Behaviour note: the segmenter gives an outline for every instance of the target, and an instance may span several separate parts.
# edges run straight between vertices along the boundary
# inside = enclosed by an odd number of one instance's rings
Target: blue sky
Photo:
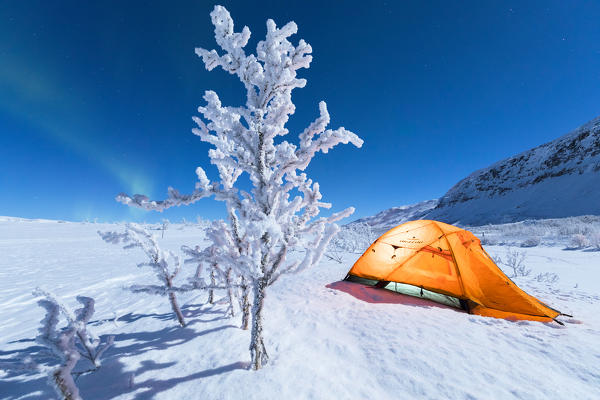
[[[369,216],[383,209],[442,196],[456,182],[477,169],[562,135],[600,114],[600,1],[397,1],[344,2],[322,1],[222,1],[232,15],[238,29],[247,24],[252,32],[251,49],[264,35],[266,18],[273,18],[279,26],[293,19],[300,28],[295,40],[304,39],[313,46],[313,64],[300,75],[308,80],[307,87],[293,92],[297,109],[288,126],[293,135],[318,115],[318,100],[325,100],[332,116],[332,127],[345,126],[366,140],[362,149],[340,145],[327,155],[317,155],[308,170],[336,211],[351,205],[358,209],[354,217]],[[0,215],[52,219],[147,220],[223,217],[223,204],[212,200],[158,214],[133,211],[113,200],[119,192],[144,193],[154,198],[163,198],[169,185],[187,193],[194,188],[196,166],[208,167],[207,146],[190,132],[205,89],[215,90],[226,105],[242,104],[243,89],[235,77],[219,71],[208,72],[194,52],[194,47],[216,48],[209,14],[215,3],[206,1],[106,1],[100,2],[7,0],[0,7]]]

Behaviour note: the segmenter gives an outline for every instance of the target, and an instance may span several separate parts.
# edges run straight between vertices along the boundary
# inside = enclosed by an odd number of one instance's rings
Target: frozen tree
[[[590,242],[584,234],[579,233],[572,236],[571,241],[571,248],[576,249],[581,249],[585,248],[589,246]]]
[[[500,264],[502,264],[509,268],[513,271],[511,278],[522,276],[527,276],[531,273],[531,269],[528,269],[525,264],[526,253],[522,251],[514,250],[510,247],[506,250],[504,258],[498,257],[496,261]]]
[[[520,247],[522,247],[526,248],[539,246],[541,242],[541,239],[538,237],[530,237],[528,238],[522,242],[521,241]]]
[[[138,267],[150,267],[155,270],[156,276],[160,283],[159,285],[132,285],[129,289],[136,293],[140,292],[159,295],[165,295],[168,297],[171,307],[181,326],[185,326],[185,320],[177,301],[176,294],[177,289],[172,282],[180,271],[180,262],[179,257],[170,251],[165,251],[160,248],[155,237],[145,229],[138,225],[134,224],[127,224],[125,231],[121,233],[115,232],[98,232],[102,239],[108,243],[118,244],[121,243],[125,244],[124,249],[139,248],[143,251],[148,258],[148,262],[138,264]]]
[[[359,254],[365,251],[376,239],[371,226],[365,223],[353,223],[348,225],[343,226],[337,234],[332,239],[329,244],[326,256],[331,259],[341,263],[342,261],[342,255],[344,252],[355,253]]]
[[[53,295],[38,288],[34,292],[35,296],[45,297],[37,303],[46,310],[36,341],[50,350],[54,356],[60,360],[60,366],[50,372],[49,377],[51,382],[57,393],[65,399],[72,400],[81,399],[74,377],[94,371],[101,367],[100,359],[104,352],[113,344],[114,336],[110,336],[103,342],[88,329],[87,325],[94,312],[94,298],[78,296],[77,301],[83,306],[73,313],[56,299]],[[83,371],[73,371],[81,358],[89,360],[91,367]],[[61,313],[66,320],[67,326],[61,329],[58,328]]]
[[[596,232],[591,235],[590,245],[591,244],[596,250],[600,250],[600,232]]]
[[[361,244],[362,248],[361,252],[367,249],[377,238],[370,224],[364,223],[353,223],[353,230],[358,234],[362,241]]]
[[[208,302],[214,305],[214,292],[217,290],[225,290],[227,293],[227,299],[229,306],[227,312],[231,317],[235,316],[235,299],[239,300],[241,308],[244,314],[243,321],[247,321],[248,317],[248,311],[246,305],[248,297],[247,292],[247,285],[244,285],[244,278],[234,274],[234,270],[230,267],[226,270],[222,270],[216,263],[208,264],[208,268],[204,268],[205,261],[211,258],[212,254],[215,250],[212,246],[202,249],[198,246],[193,248],[186,246],[182,246],[182,251],[189,257],[183,262],[196,264],[197,266],[195,275],[189,279],[190,285],[181,287],[184,289],[191,290],[195,289],[208,290]],[[204,273],[208,274],[209,280],[208,284],[204,279]],[[242,328],[247,330],[247,322],[242,322]],[[241,293],[238,293],[241,288]]]
[[[211,14],[216,41],[222,50],[222,55],[215,50],[195,49],[209,71],[218,66],[239,78],[246,89],[246,104],[240,107],[224,107],[215,91],[205,91],[206,105],[198,108],[203,118],[193,117],[198,127],[192,131],[202,140],[215,147],[208,152],[211,162],[218,169],[219,179],[211,182],[202,168],[196,168],[197,181],[195,190],[190,194],[183,194],[170,187],[167,200],[153,201],[142,195],[118,195],[117,200],[127,205],[161,211],[173,206],[187,205],[210,196],[225,203],[228,221],[208,231],[212,251],[205,255],[207,264],[219,265],[224,271],[231,268],[246,280],[252,292],[252,318],[250,351],[254,370],[261,368],[268,359],[263,337],[263,307],[267,288],[283,274],[300,271],[317,263],[338,227],[335,222],[351,214],[353,207],[326,217],[317,218],[321,208],[331,208],[330,204],[321,201],[322,197],[318,183],[314,182],[303,172],[318,151],[326,153],[339,143],[351,143],[360,148],[363,142],[357,135],[343,128],[327,129],[330,119],[325,102],[319,102],[320,116],[299,134],[299,143],[295,144],[281,138],[289,133],[285,126],[295,107],[291,99],[292,90],[306,86],[306,80],[297,78],[297,71],[310,65],[312,48],[302,39],[294,46],[288,38],[297,32],[297,25],[292,21],[279,29],[273,20],[268,20],[266,38],[258,42],[255,54],[246,54],[245,48],[250,37],[248,26],[236,33],[229,13],[223,6],[216,6]],[[250,192],[238,188],[235,183],[245,173],[251,185]],[[304,256],[299,260],[287,256],[292,248],[304,248]]]
[[[540,273],[533,278],[538,282],[544,282],[552,284],[557,282],[559,280],[559,276],[555,273],[546,272],[544,273]]]
[[[164,238],[164,234],[166,230],[167,229],[169,224],[169,220],[167,219],[163,219],[161,225],[162,234],[161,232],[161,238]]]
[[[327,247],[327,249],[324,254],[324,256],[331,260],[341,264],[343,261],[343,255],[345,251],[340,244],[340,238],[336,235],[330,242]]]

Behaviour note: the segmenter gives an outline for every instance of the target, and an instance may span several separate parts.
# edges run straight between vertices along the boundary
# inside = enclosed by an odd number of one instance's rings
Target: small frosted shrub
[[[590,240],[590,244],[594,249],[599,250],[600,250],[600,232],[595,232],[597,233],[592,234]]]
[[[56,297],[38,288],[32,294],[45,297],[37,303],[46,310],[36,341],[43,346],[50,350],[52,355],[59,361],[60,365],[49,371],[49,380],[56,391],[62,398],[69,400],[77,400],[81,399],[76,383],[76,377],[93,372],[100,368],[100,360],[103,353],[114,343],[114,336],[110,336],[103,342],[88,329],[87,324],[94,313],[94,299],[89,297],[77,296],[77,301],[83,306],[73,313],[56,299]],[[74,371],[80,359],[86,359],[90,365],[86,370]],[[66,320],[66,325],[62,328],[58,327],[61,317]]]
[[[582,234],[574,234],[571,240],[571,244],[570,248],[575,249],[582,249],[588,247],[590,243],[586,236]]]
[[[520,247],[524,248],[535,247],[540,245],[541,241],[542,240],[538,237],[530,237],[521,243]]]
[[[540,273],[533,278],[538,282],[544,282],[552,284],[557,282],[559,279],[558,275],[554,273],[544,272],[546,273]]]
[[[513,249],[509,247],[506,251],[504,257],[497,257],[497,264],[502,264],[509,268],[513,271],[511,278],[517,277],[521,277],[529,276],[531,272],[531,269],[528,269],[525,264],[526,254],[525,252]]]
[[[495,238],[488,236],[490,235],[486,236],[484,232],[481,236],[481,244],[485,246],[485,245],[489,245],[491,246],[496,245],[498,244],[498,240]]]
[[[370,225],[363,223],[354,223],[342,227],[338,233],[333,237],[328,246],[326,251],[325,256],[342,264],[342,255],[345,253],[361,254],[367,249],[376,238]]]
[[[138,267],[150,267],[155,271],[156,277],[160,284],[158,285],[133,285],[128,288],[135,293],[145,293],[157,295],[163,295],[168,297],[171,307],[180,325],[185,327],[185,320],[178,303],[176,296],[178,289],[174,284],[174,280],[180,271],[181,264],[178,256],[170,251],[165,251],[160,248],[156,238],[147,230],[141,226],[136,224],[127,224],[125,231],[121,233],[115,232],[102,232],[98,231],[98,233],[105,242],[115,244],[124,244],[124,249],[140,248],[148,258],[147,262],[138,263]]]

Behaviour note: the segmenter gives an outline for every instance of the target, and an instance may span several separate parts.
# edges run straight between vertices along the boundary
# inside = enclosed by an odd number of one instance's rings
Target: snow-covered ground
[[[344,253],[342,264],[326,259],[320,265],[301,274],[282,277],[268,292],[266,300],[265,335],[271,363],[258,372],[247,370],[249,331],[239,330],[240,318],[225,318],[223,305],[208,306],[203,292],[180,297],[189,326],[179,327],[165,298],[127,292],[121,287],[134,283],[153,283],[153,272],[135,267],[144,259],[140,251],[127,251],[101,241],[96,230],[120,230],[118,225],[31,221],[5,218],[0,221],[0,361],[6,364],[28,355],[35,360],[44,360],[34,339],[43,314],[31,292],[37,285],[52,291],[72,307],[78,293],[97,298],[93,327],[98,334],[116,334],[115,345],[107,353],[101,370],[78,379],[78,385],[85,399],[203,399],[365,399],[599,399],[600,395],[600,251],[566,250],[564,244],[518,249],[527,253],[526,265],[533,270],[529,277],[514,278],[518,285],[550,305],[575,317],[562,319],[565,325],[510,321],[474,316],[432,302],[340,281],[359,255]],[[47,399],[56,397],[39,372],[0,370],[0,399]],[[194,226],[170,225],[160,243],[176,251],[180,245],[202,243],[203,231]],[[559,280],[552,284],[535,280],[534,276],[546,272],[558,274]],[[507,246],[487,246],[492,256],[503,256]],[[195,269],[188,265],[188,275]]]

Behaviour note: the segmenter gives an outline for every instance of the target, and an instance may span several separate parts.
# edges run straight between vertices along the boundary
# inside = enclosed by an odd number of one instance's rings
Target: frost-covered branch
[[[129,288],[136,293],[140,292],[158,295],[165,295],[168,297],[171,307],[181,326],[185,326],[185,320],[177,301],[176,295],[177,289],[174,285],[173,281],[179,272],[181,267],[179,257],[170,251],[163,251],[159,246],[155,237],[145,229],[138,225],[134,224],[127,224],[124,232],[98,232],[102,239],[108,243],[117,244],[121,243],[124,244],[124,249],[139,248],[144,252],[148,259],[148,262],[138,264],[138,267],[151,267],[154,271],[161,285],[135,285]]]
[[[36,341],[50,350],[54,356],[60,360],[60,366],[52,371],[49,376],[51,382],[57,393],[65,399],[80,399],[79,391],[75,383],[73,375],[77,376],[97,370],[101,365],[100,361],[103,354],[114,343],[114,336],[110,336],[103,342],[88,329],[87,325],[94,312],[94,299],[82,296],[77,296],[77,301],[83,306],[73,313],[58,301],[55,296],[38,288],[34,292],[35,296],[45,297],[37,303],[46,310]],[[92,367],[80,372],[74,371],[78,361],[82,358],[86,359],[91,363]],[[66,321],[66,327],[58,329],[61,313]]]
[[[243,322],[248,319],[246,303],[247,301],[246,286],[243,281],[243,277],[236,273],[232,267],[229,267],[225,270],[214,262],[204,266],[207,260],[214,256],[215,249],[210,246],[204,249],[197,246],[193,248],[186,246],[182,246],[182,251],[189,257],[183,262],[196,264],[197,268],[194,276],[188,279],[189,284],[186,288],[190,287],[194,289],[207,290],[209,295],[208,300],[211,305],[214,301],[214,290],[225,290],[227,293],[227,300],[229,305],[228,312],[231,317],[235,316],[235,312],[234,299],[238,299],[243,314]],[[204,274],[208,274],[210,281],[206,283]],[[247,324],[242,323],[242,328],[245,329]],[[223,221],[217,221],[218,226]]]

